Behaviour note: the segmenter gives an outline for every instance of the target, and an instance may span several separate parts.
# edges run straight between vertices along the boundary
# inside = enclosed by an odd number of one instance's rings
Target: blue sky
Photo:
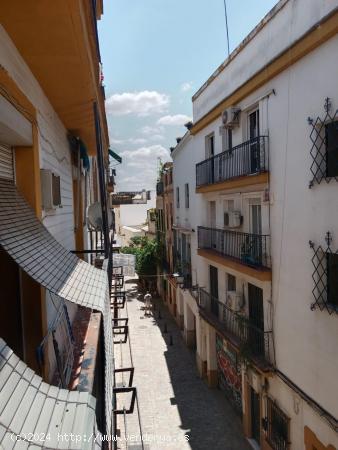
[[[106,105],[111,145],[123,158],[123,164],[117,167],[117,190],[154,189],[159,156],[163,161],[170,159],[168,149],[176,143],[175,138],[185,133],[184,123],[192,116],[191,97],[221,63],[227,58],[227,48],[223,0],[104,0],[104,14],[99,24],[99,32],[107,99]],[[228,17],[230,41],[230,51],[234,49],[275,4],[277,0],[227,0]],[[135,224],[141,221],[142,212],[128,218],[129,222]]]

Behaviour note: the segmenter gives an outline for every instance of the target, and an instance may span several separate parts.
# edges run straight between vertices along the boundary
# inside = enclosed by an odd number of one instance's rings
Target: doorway
[[[248,286],[249,308],[249,318],[250,322],[249,335],[249,341],[251,350],[255,356],[264,356],[265,351],[264,344],[264,319],[263,296],[263,290],[256,286],[249,283]]]
[[[259,396],[251,386],[250,388],[250,400],[251,424],[251,436],[259,445],[260,443],[260,425],[261,421],[260,414],[260,398]]]
[[[218,317],[218,269],[210,264],[209,269],[209,276],[210,290],[211,302],[210,309],[211,307],[211,312]]]
[[[251,259],[255,265],[262,265],[262,232],[262,224],[261,203],[260,199],[250,199],[250,212],[249,216],[250,224],[250,230],[251,238],[250,236],[251,244]]]
[[[248,114],[248,131],[250,151],[250,173],[256,173],[260,171],[260,157],[259,134],[259,111],[258,109]]]
[[[18,265],[14,261],[0,246],[0,280],[2,292],[0,304],[0,321],[1,337],[20,359],[24,359],[23,331],[22,320],[21,294],[20,283],[20,273]]]

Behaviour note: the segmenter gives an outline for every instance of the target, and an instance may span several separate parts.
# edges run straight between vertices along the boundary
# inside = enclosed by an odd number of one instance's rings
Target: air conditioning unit
[[[61,195],[60,176],[55,175],[51,170],[45,169],[41,169],[40,173],[41,183],[42,205],[43,210],[53,210],[61,206]]]
[[[236,228],[240,227],[242,223],[242,219],[241,212],[239,211],[229,211],[224,213],[224,226],[227,227],[232,228]]]
[[[225,128],[229,128],[231,129],[235,127],[239,126],[240,108],[236,107],[230,107],[223,111],[222,116],[222,121]]]
[[[233,211],[230,213],[229,222],[229,227],[233,228],[237,228],[241,226],[242,219],[241,212],[239,211]]]
[[[227,301],[226,302],[228,307],[235,312],[237,312],[241,310],[243,306],[243,298],[242,294],[235,291],[228,291],[227,294],[226,299]]]

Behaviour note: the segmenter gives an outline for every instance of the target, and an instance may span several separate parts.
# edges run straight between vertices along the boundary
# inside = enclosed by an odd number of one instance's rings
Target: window
[[[230,274],[227,274],[227,291],[236,291],[236,277]]]
[[[60,180],[60,176],[56,176],[55,174],[52,174],[52,189],[53,205],[58,206],[62,205],[61,204],[61,193]]]
[[[327,269],[327,302],[329,305],[338,308],[338,254],[332,253],[326,253]]]
[[[325,125],[325,135],[326,157],[326,177],[338,177],[338,121],[334,121]]]
[[[271,398],[267,397],[266,410],[267,417],[264,420],[264,428],[267,436],[267,440],[273,449],[278,450],[287,450],[289,442],[289,419],[284,413]]]
[[[308,122],[310,126],[309,136],[311,143],[310,155],[312,159],[312,163],[310,167],[312,178],[309,183],[309,189],[316,183],[320,184],[324,179],[328,184],[333,180],[338,181],[338,109],[334,110],[332,107],[332,103],[330,98],[326,98],[324,104],[324,113],[321,118],[319,115],[316,119],[308,118]]]
[[[189,208],[189,185],[187,182],[185,185],[185,208]]]
[[[213,133],[206,137],[205,142],[205,153],[206,159],[210,158],[210,157],[214,156],[215,152],[214,133]]]
[[[180,202],[179,191],[179,187],[176,187],[176,207],[179,208],[180,208]]]
[[[319,245],[309,240],[309,245],[313,252],[313,256],[311,259],[313,267],[312,277],[314,284],[312,291],[314,301],[311,305],[311,310],[319,309],[320,311],[326,310],[329,314],[338,313],[338,251],[334,251],[332,247],[332,234],[328,231],[325,236],[325,245]]]
[[[250,165],[250,171],[252,174],[260,171],[261,163],[260,152],[260,148],[258,139],[259,135],[259,111],[258,109],[248,114],[248,136],[250,143],[249,142]]]

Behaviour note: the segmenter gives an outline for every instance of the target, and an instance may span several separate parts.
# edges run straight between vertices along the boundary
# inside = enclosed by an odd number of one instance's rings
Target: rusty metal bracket
[[[125,305],[126,299],[126,292],[124,291],[117,291],[111,293],[111,306],[118,309],[123,309]]]
[[[127,342],[127,338],[129,333],[128,318],[116,318],[112,319],[113,324],[112,331],[113,329],[113,334],[114,336],[123,335],[124,337],[123,341],[114,341],[114,345],[115,344],[121,343],[119,342],[125,343]],[[118,325],[122,322],[124,322],[124,324],[122,325]]]
[[[123,368],[118,368],[114,370],[114,373],[123,373],[128,372],[130,373],[129,377],[128,386],[126,387],[132,387],[133,380],[134,376],[134,371],[135,371],[134,367],[127,367]]]
[[[120,414],[131,414],[134,412],[134,408],[136,399],[136,387],[117,387],[119,388],[114,388],[114,404],[116,404],[116,398],[117,394],[124,393],[132,392],[132,396],[130,406],[130,408],[126,410],[125,408],[123,409],[115,409],[114,412],[115,415]]]

